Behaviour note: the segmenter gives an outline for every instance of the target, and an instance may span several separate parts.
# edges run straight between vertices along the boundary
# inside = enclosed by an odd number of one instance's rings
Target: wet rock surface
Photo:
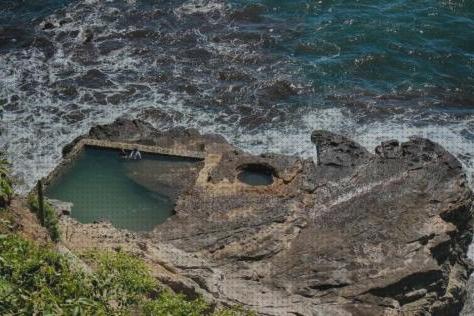
[[[192,130],[159,131],[140,121],[117,120],[114,124],[93,128],[87,137],[91,138],[151,144],[206,152],[206,159],[194,182],[181,192],[177,199],[174,216],[147,235],[133,235],[106,224],[81,225],[68,217],[61,219],[70,235],[65,241],[72,249],[96,246],[113,248],[119,246],[142,256],[153,268],[154,273],[164,284],[193,296],[199,294],[219,304],[240,304],[263,315],[455,315],[462,309],[466,293],[466,283],[473,267],[465,255],[472,238],[471,212],[473,197],[458,161],[440,146],[426,139],[414,138],[404,143],[390,141],[378,146],[375,155],[347,138],[324,131],[315,131],[310,137],[318,145],[319,157],[317,165],[312,159],[274,155],[253,156],[235,148],[219,136],[201,135]],[[267,186],[251,186],[238,181],[238,173],[248,164],[272,171],[273,183]]]

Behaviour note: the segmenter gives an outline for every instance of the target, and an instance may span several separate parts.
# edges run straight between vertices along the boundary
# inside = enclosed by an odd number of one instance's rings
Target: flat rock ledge
[[[156,277],[169,287],[194,298],[198,293],[217,305],[242,305],[263,315],[455,315],[461,311],[466,297],[466,284],[473,267],[466,254],[473,235],[472,220],[473,196],[459,162],[439,145],[428,140],[415,137],[403,144],[395,140],[383,143],[372,153],[347,138],[324,131],[313,131],[311,138],[318,148],[318,159],[273,155],[254,156],[233,147],[220,136],[199,134],[196,130],[177,129],[161,132],[144,122],[120,119],[112,124],[93,128],[86,138],[134,143],[203,152],[206,157],[202,168],[192,184],[183,189],[176,201],[175,214],[149,234],[137,234],[113,228],[109,223],[81,224],[68,217],[62,217],[61,222],[65,245],[74,251],[91,247],[129,250],[146,259]],[[272,172],[274,182],[266,186],[251,186],[238,181],[238,173],[248,165]],[[78,139],[64,150],[65,157]]]

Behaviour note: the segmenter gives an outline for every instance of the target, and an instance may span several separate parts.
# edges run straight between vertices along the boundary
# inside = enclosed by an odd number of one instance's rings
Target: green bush
[[[207,311],[209,310],[209,305],[201,299],[199,298],[193,301],[187,301],[183,295],[179,294],[175,294],[169,291],[165,291],[161,292],[158,298],[154,300],[146,302],[143,307],[143,311],[145,315],[153,316],[156,315],[179,316],[195,316],[208,315]]]
[[[223,316],[239,316],[254,315],[241,309],[224,309],[211,314],[208,304],[201,299],[189,301],[182,295],[159,289],[159,285],[151,275],[144,262],[123,252],[88,252],[81,257],[93,268],[93,273],[86,273],[75,266],[70,260],[47,247],[40,247],[14,234],[0,235],[0,315],[117,315],[198,316],[202,315]]]
[[[235,307],[221,309],[217,311],[212,315],[215,316],[255,316],[257,315],[253,312],[246,310],[243,308],[239,306],[233,306]]]
[[[7,160],[4,158],[2,153],[0,153],[0,208],[4,208],[9,205],[14,193],[12,183],[10,178],[9,177],[9,168],[10,166]]]
[[[246,310],[240,307],[225,308],[217,310],[211,314],[212,309],[210,305],[200,298],[191,301],[186,299],[185,295],[172,293],[171,291],[163,290],[156,299],[145,302],[142,309],[143,314],[147,316],[165,315],[168,316],[200,316],[204,315],[215,316],[255,316],[255,313]]]
[[[95,300],[92,279],[87,277],[83,272],[71,269],[69,262],[62,256],[49,249],[40,248],[25,240],[15,235],[0,235],[0,315],[20,315],[49,314],[54,315],[69,314],[84,315],[88,314],[105,315],[107,311],[106,306],[103,302]]]
[[[113,301],[115,305],[119,308],[137,304],[141,301],[143,297],[157,289],[156,281],[151,276],[143,261],[133,257],[123,252],[100,252],[95,251],[85,253],[82,257],[95,268],[95,278],[96,286],[101,289],[107,289],[107,291],[99,293],[100,299],[107,301]]]
[[[44,204],[44,225],[47,229],[49,233],[52,240],[56,242],[60,240],[60,233],[57,215],[55,210],[49,203],[45,201]],[[28,204],[31,210],[39,216],[39,205],[37,196],[34,194],[30,194],[28,197]]]

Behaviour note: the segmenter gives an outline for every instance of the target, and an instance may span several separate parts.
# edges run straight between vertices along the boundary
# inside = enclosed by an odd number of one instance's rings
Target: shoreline
[[[203,295],[219,304],[238,302],[263,314],[277,315],[294,312],[306,315],[311,309],[329,313],[349,311],[355,315],[362,315],[369,310],[408,312],[415,308],[437,313],[459,311],[465,298],[467,280],[472,269],[466,254],[472,235],[472,227],[467,224],[472,204],[472,191],[466,187],[459,162],[438,145],[427,140],[417,139],[401,144],[396,141],[383,143],[374,154],[344,137],[323,131],[313,131],[312,141],[319,143],[321,164],[317,166],[311,160],[272,154],[254,156],[237,149],[217,135],[205,135],[185,130],[161,132],[141,121],[119,120],[111,124],[93,128],[87,136],[108,142],[123,141],[185,149],[205,148],[204,165],[195,179],[194,184],[179,195],[174,215],[149,234],[137,234],[115,228],[109,223],[81,224],[66,216],[60,219],[61,226],[68,232],[65,242],[73,250],[94,245],[105,249],[124,248],[140,254],[160,271],[164,268],[176,274],[175,279],[165,273],[158,277],[163,283],[188,292]],[[269,186],[255,187],[239,183],[237,178],[239,167],[250,164],[272,166],[275,182]],[[293,267],[282,271],[284,265],[295,266],[309,274],[313,263],[297,261],[309,250],[315,262],[333,257],[335,261],[324,261],[328,267],[334,266],[326,272],[319,272],[309,279],[291,276]],[[270,293],[261,297],[259,302],[250,303],[247,295],[232,286],[237,283],[246,292]],[[328,307],[326,303],[353,296],[359,303],[348,301]],[[365,265],[378,272],[379,277],[364,277]],[[437,208],[440,217],[424,218],[414,214],[431,214]],[[339,260],[355,265],[352,269],[341,269]],[[444,281],[431,283],[434,279],[445,280],[456,288],[443,288]],[[386,218],[384,203],[391,205],[391,216]],[[367,246],[370,251],[356,254],[353,250]],[[338,244],[342,237],[345,241],[340,251],[330,243]],[[277,296],[286,305],[271,304]],[[425,179],[438,179],[438,185],[427,183]],[[412,189],[421,186],[431,188],[418,192]],[[361,216],[367,219],[353,221]],[[378,235],[381,229],[386,235]],[[320,248],[326,243],[328,248]]]

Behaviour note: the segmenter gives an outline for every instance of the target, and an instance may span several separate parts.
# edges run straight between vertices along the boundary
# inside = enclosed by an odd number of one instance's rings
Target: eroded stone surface
[[[181,193],[177,200],[174,216],[147,235],[134,235],[106,224],[80,224],[69,218],[61,219],[68,232],[66,243],[73,249],[95,246],[110,248],[123,247],[144,257],[152,266],[156,276],[171,287],[192,296],[198,293],[219,304],[241,304],[264,315],[436,315],[453,315],[459,312],[463,304],[467,279],[472,269],[465,252],[472,239],[471,212],[473,198],[458,161],[440,146],[426,139],[416,138],[401,144],[396,141],[384,142],[373,154],[347,138],[324,131],[316,131],[310,136],[318,146],[319,157],[317,166],[311,159],[273,155],[252,156],[229,145],[221,137],[209,135],[202,136],[194,130],[175,130],[160,132],[143,122],[120,120],[113,124],[92,129],[88,137],[126,142],[133,142],[202,151],[206,153],[204,164],[193,184]],[[237,178],[241,165],[260,164],[273,169],[274,182],[270,185],[254,187],[241,183]]]

